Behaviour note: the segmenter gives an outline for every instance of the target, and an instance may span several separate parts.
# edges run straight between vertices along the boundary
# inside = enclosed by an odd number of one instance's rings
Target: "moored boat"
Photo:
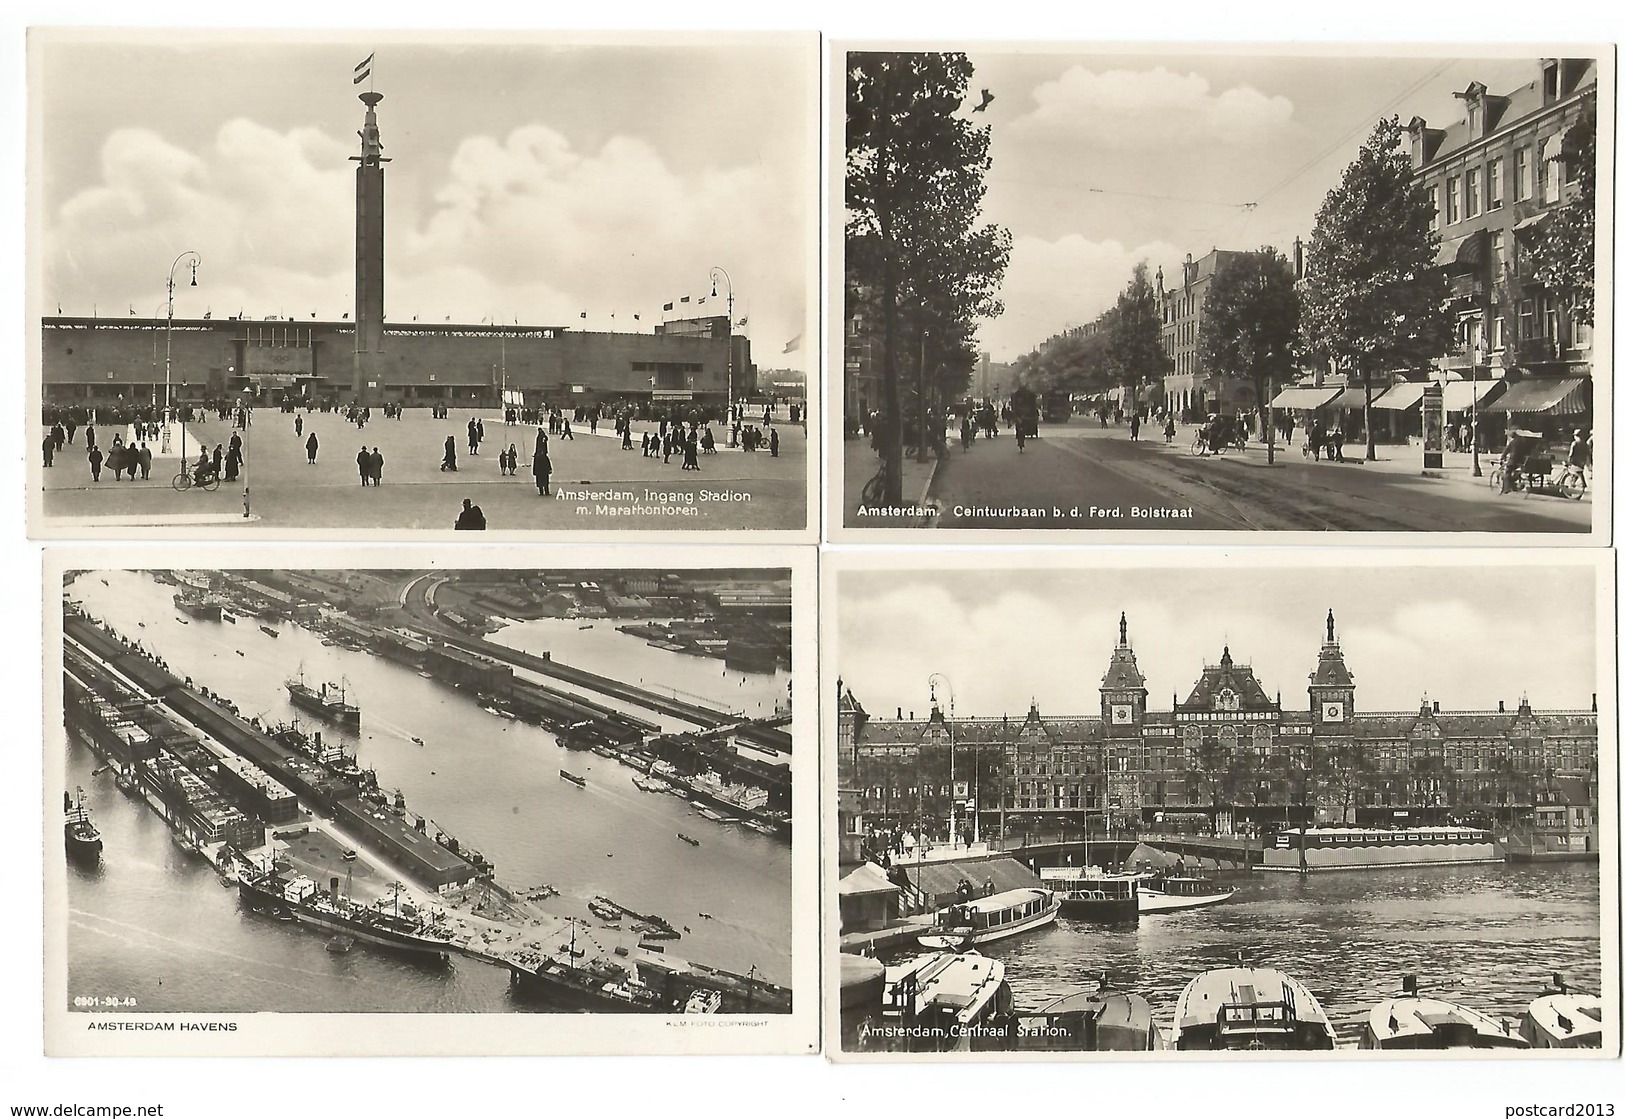
[[[1236,893],[1235,888],[1226,886],[1198,874],[1170,873],[1157,873],[1143,879],[1138,884],[1138,906],[1140,914],[1168,912],[1202,907],[1227,901]]]
[[[64,832],[67,855],[77,861],[91,862],[99,860],[103,847],[103,840],[84,803],[84,793],[82,788],[78,788],[75,795],[64,792]]]
[[[294,706],[317,715],[346,729],[360,730],[361,712],[357,706],[347,701],[343,681],[337,684],[323,683],[316,688],[306,684],[302,670],[298,677],[284,682],[290,701]]]
[[[239,894],[254,910],[281,918],[289,918],[341,936],[351,937],[383,947],[444,958],[452,948],[450,933],[442,924],[402,904],[400,887],[391,890],[392,899],[367,906],[339,895],[337,877],[332,880],[329,891],[321,891],[313,880],[299,874],[288,880],[273,874],[241,875],[238,882]]]
[[[1602,1001],[1599,996],[1570,991],[1562,974],[1554,974],[1549,988],[1531,1001],[1520,1022],[1519,1034],[1532,1048],[1600,1048],[1602,1044]]]
[[[275,638],[279,637],[279,631],[268,625],[263,624],[258,627],[261,631],[271,637]]]
[[[949,906],[939,911],[932,928],[917,938],[921,947],[954,950],[1004,939],[1054,923],[1060,905],[1052,890],[1024,887]]]
[[[1436,1050],[1462,1048],[1527,1048],[1529,1043],[1508,1028],[1479,1012],[1444,999],[1421,994],[1415,975],[1408,975],[1403,979],[1403,995],[1379,1001],[1368,1013],[1359,1043],[1361,1050]]]
[[[1103,975],[1097,989],[1076,991],[1058,998],[1034,1011],[1017,1013],[1015,1036],[1017,1048],[1023,1050],[1095,1052],[1143,1052],[1166,1048],[1166,1042],[1156,1022],[1149,1002],[1143,996],[1115,989]]]
[[[1337,1035],[1324,1009],[1312,993],[1296,979],[1276,969],[1235,966],[1208,970],[1197,975],[1185,986],[1177,1002],[1169,1040],[1171,1049],[1192,1051],[1257,1050],[1313,1051],[1334,1049]]]
[[[943,951],[924,954],[885,969],[881,1024],[867,1034],[879,1047],[947,1051],[1002,1047],[1012,1025],[1012,998],[1003,963],[972,951],[961,953]]]
[[[222,608],[220,602],[200,593],[192,592],[182,592],[174,596],[174,604],[178,610],[192,618],[214,621],[221,621]]]
[[[1140,913],[1139,888],[1141,876],[1129,874],[1108,874],[1095,867],[1058,867],[1041,869],[1040,876],[1046,886],[1056,892],[1060,916],[1107,922],[1134,921]]]
[[[1458,826],[1436,826],[1408,828],[1372,828],[1338,827],[1298,828],[1275,833],[1266,839],[1259,868],[1268,871],[1307,873],[1342,870],[1365,870],[1434,865],[1467,865],[1505,862],[1505,850],[1490,831]]]

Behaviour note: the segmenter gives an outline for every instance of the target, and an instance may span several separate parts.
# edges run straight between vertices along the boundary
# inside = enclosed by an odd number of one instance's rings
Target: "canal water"
[[[674,956],[790,984],[790,849],[784,842],[739,826],[713,824],[680,798],[641,792],[631,782],[633,771],[606,758],[562,749],[546,730],[487,713],[463,694],[388,660],[323,644],[317,634],[284,622],[271,638],[249,617],[230,624],[181,619],[172,602],[175,589],[139,572],[82,574],[68,591],[90,614],[164,658],[171,670],[237,703],[241,714],[273,722],[295,719],[283,682],[303,669],[308,682],[344,680],[363,717],[359,736],[321,728],[353,746],[362,765],[374,767],[384,790],[402,790],[410,807],[493,859],[500,883],[523,887],[545,882],[580,900],[601,894],[690,930],[667,948]],[[151,810],[122,796],[107,773],[93,777],[94,755],[77,745],[70,750],[69,783],[84,784],[107,844],[100,872],[69,871],[71,997],[86,983],[142,984],[162,976],[153,956],[172,955],[177,972],[145,993],[153,1010],[511,1010],[503,971],[464,960],[436,970],[371,952],[328,955],[323,938],[248,915],[205,865],[184,860]],[[649,682],[658,679],[658,657],[670,658],[676,687],[706,697],[682,662],[718,663],[653,648],[611,628],[601,641],[622,640]],[[741,688],[771,699],[778,682],[765,676]],[[586,777],[586,789],[559,779],[560,767]],[[677,839],[679,831],[702,841],[697,849]],[[570,664],[559,644],[554,656]]]
[[[1165,1029],[1170,1023],[1182,986],[1202,970],[1233,964],[1242,952],[1248,963],[1279,968],[1303,982],[1322,1002],[1346,1046],[1356,1044],[1367,1010],[1383,998],[1399,993],[1405,973],[1417,974],[1423,990],[1487,1013],[1516,1020],[1554,972],[1563,972],[1574,989],[1597,993],[1601,982],[1599,867],[1591,863],[1539,865],[1519,864],[1426,868],[1314,875],[1256,874],[1231,878],[1239,891],[1230,901],[1206,908],[1142,918],[1136,925],[1106,926],[1060,917],[1052,927],[982,948],[983,953],[1003,960],[1019,1008],[1033,1008],[1080,987],[1093,988],[1104,971],[1118,987],[1145,995]]]

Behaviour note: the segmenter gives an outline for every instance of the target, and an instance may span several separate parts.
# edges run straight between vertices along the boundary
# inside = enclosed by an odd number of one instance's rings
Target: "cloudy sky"
[[[711,266],[726,268],[759,365],[807,368],[810,344],[782,355],[812,314],[807,280],[816,245],[816,40],[807,36],[717,47],[715,34],[687,46],[551,46],[536,40],[462,41],[450,33],[413,41],[125,38],[121,41],[58,38],[36,43],[42,306],[70,314],[161,314],[169,263],[189,248],[203,257],[196,289],[176,287],[176,315],[278,314],[335,319],[353,310],[354,163],[363,111],[351,79],[354,66],[373,51],[386,170],[386,314],[393,320],[520,323],[604,330],[649,330],[666,302],[690,295],[689,310],[724,313],[725,299],[709,299]]]
[[[998,360],[1011,360],[1059,330],[1089,321],[1112,303],[1139,259],[1175,278],[1187,252],[1199,257],[1215,247],[1243,250],[1270,243],[1286,252],[1295,236],[1310,236],[1316,211],[1380,115],[1421,116],[1438,128],[1461,118],[1461,103],[1452,95],[1475,79],[1501,94],[1538,78],[1538,58],[1387,58],[1021,53],[972,48],[974,98],[986,87],[996,99],[981,115],[992,128],[993,159],[984,216],[1009,228],[1015,241],[1003,291],[1006,313],[981,327],[981,343]]]
[[[1222,567],[1061,570],[843,571],[838,578],[836,669],[871,715],[929,712],[928,678],[939,671],[950,680],[957,715],[1024,715],[1032,697],[1047,715],[1098,713],[1098,688],[1117,638],[1119,611],[1124,611],[1153,710],[1168,710],[1175,691],[1183,702],[1206,663],[1217,663],[1227,642],[1236,662],[1251,664],[1264,688],[1290,708],[1305,709],[1307,677],[1315,668],[1328,607],[1335,611],[1344,658],[1356,680],[1356,710],[1409,710],[1425,693],[1448,709],[1494,709],[1499,699],[1513,706],[1525,690],[1538,708],[1589,707],[1597,683],[1594,574],[1585,567],[1279,567],[1256,558],[1241,566],[1233,560]]]

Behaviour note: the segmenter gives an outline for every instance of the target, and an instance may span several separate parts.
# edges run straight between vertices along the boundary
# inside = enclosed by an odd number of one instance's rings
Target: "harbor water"
[[[1228,879],[1239,890],[1230,901],[1206,908],[1140,918],[1137,924],[1106,926],[1062,917],[1045,929],[979,949],[1003,961],[1018,1007],[1032,1009],[1080,987],[1092,988],[1104,972],[1117,987],[1145,995],[1165,1029],[1183,985],[1204,969],[1233,965],[1239,952],[1250,965],[1276,967],[1299,979],[1321,1000],[1346,1046],[1356,1044],[1367,1010],[1383,998],[1399,994],[1404,974],[1417,974],[1423,990],[1495,1016],[1517,1019],[1554,972],[1563,972],[1573,989],[1597,993],[1601,982],[1599,869],[1596,863],[1511,864],[1298,875],[1258,873]]]
[[[383,790],[401,790],[411,807],[495,862],[498,882],[517,888],[550,883],[571,903],[603,894],[634,910],[663,917],[684,934],[666,947],[675,956],[788,985],[790,976],[790,847],[742,826],[711,823],[681,798],[643,792],[632,785],[633,770],[605,757],[562,749],[546,730],[486,712],[469,696],[389,660],[323,643],[319,634],[282,622],[273,638],[247,616],[232,624],[186,620],[172,606],[175,589],[139,572],[95,572],[77,577],[68,591],[90,614],[164,659],[172,671],[236,703],[243,718],[300,722],[353,746],[361,765],[375,769]],[[462,959],[437,967],[369,951],[329,954],[321,937],[249,914],[204,863],[183,856],[154,812],[118,792],[110,772],[92,776],[96,756],[76,743],[69,751],[68,783],[83,785],[106,843],[100,870],[69,869],[70,995],[131,991],[147,1010],[496,1011],[515,1009],[502,969]],[[577,633],[576,652],[590,639],[607,653],[582,667],[612,675],[617,640],[649,687],[659,682],[663,658],[675,687],[724,707],[742,705],[730,688],[770,707],[782,684],[772,676],[720,675],[721,662],[657,649],[600,621],[592,631],[553,627],[511,638],[509,643],[574,664],[557,636]],[[302,670],[308,683],[346,681],[349,699],[362,709],[361,733],[347,734],[304,717],[289,704],[283,682]],[[560,767],[585,777],[585,789],[559,779]],[[679,831],[702,841],[696,848],[677,839]],[[702,689],[707,668],[715,682]]]

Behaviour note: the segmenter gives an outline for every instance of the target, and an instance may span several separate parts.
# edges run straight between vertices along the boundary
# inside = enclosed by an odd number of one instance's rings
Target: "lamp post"
[[[714,266],[710,269],[711,297],[718,295],[717,279],[720,274],[726,286],[728,328],[727,343],[727,374],[726,393],[727,409],[725,417],[725,423],[729,436],[729,448],[737,446],[734,434],[734,402],[732,369],[734,348],[732,339],[734,294],[730,276],[722,266]]]
[[[200,255],[192,250],[185,250],[172,263],[167,280],[167,307],[165,353],[165,382],[166,386],[164,424],[167,445],[167,433],[173,414],[172,387],[172,353],[173,297],[176,268],[189,257],[192,271],[191,286],[197,287],[196,270],[201,261]],[[185,424],[181,425],[181,459],[184,466],[186,458]]]
[[[1474,345],[1472,372],[1471,370],[1472,388],[1471,434],[1472,448],[1472,476],[1476,478],[1482,476],[1479,456],[1478,413],[1477,369],[1482,356],[1482,340]]]

